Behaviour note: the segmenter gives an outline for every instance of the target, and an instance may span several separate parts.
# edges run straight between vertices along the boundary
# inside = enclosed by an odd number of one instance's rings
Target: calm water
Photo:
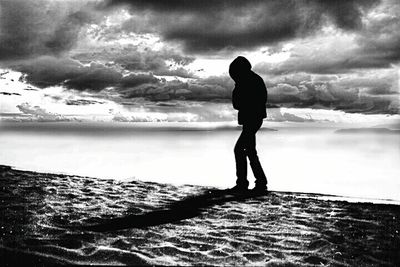
[[[210,185],[220,187],[229,187],[234,185],[235,177],[233,147],[240,131],[232,129],[205,131],[158,130],[148,129],[121,131],[117,129],[110,131],[64,131],[47,129],[39,131],[13,130],[0,131],[0,163],[27,170],[63,173],[128,180],[132,179],[179,184],[189,184]],[[278,190],[323,193],[355,197],[400,200],[400,136],[395,134],[363,133],[341,134],[335,133],[333,128],[293,128],[283,127],[273,131],[264,130],[258,133],[257,146],[260,158],[267,174],[270,189]],[[253,181],[251,170],[249,179]]]

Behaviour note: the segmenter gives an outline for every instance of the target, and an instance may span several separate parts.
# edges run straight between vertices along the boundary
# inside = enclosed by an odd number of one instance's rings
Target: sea
[[[227,188],[235,184],[235,165],[233,149],[241,129],[233,123],[131,123],[33,122],[13,123],[0,122],[0,164],[12,166],[19,169],[32,171],[68,174],[126,181],[139,180],[180,185],[191,184]],[[314,193],[331,195],[357,201],[400,203],[400,133],[378,129],[373,131],[341,130],[341,127],[315,123],[307,125],[303,123],[282,124],[276,123],[264,123],[263,127],[257,134],[257,148],[259,157],[268,179],[269,190]],[[254,178],[249,167],[249,179],[252,186]]]

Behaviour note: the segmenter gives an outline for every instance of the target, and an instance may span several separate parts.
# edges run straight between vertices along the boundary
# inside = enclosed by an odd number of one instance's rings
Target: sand
[[[223,194],[214,188],[187,185],[178,186],[137,181],[124,182],[113,180],[15,170],[7,166],[0,166],[0,266],[23,263],[31,265],[63,264],[170,265],[197,265],[304,266],[400,266],[400,206],[387,204],[355,203],[327,200],[317,194],[274,192],[259,196]]]

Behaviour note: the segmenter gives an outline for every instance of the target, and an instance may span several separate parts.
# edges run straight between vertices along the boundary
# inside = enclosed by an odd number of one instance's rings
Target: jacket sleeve
[[[239,110],[240,106],[239,104],[240,100],[239,95],[239,89],[236,85],[234,89],[233,88],[232,96],[232,100],[233,108],[237,110]]]
[[[268,95],[266,87],[264,82],[260,76],[257,88],[257,98],[254,103],[258,114],[262,116],[264,118],[267,116],[266,111],[266,106]]]
[[[267,98],[267,92],[265,84],[261,77],[254,83],[254,88],[251,88],[255,91],[251,94],[251,106],[258,109],[266,106]]]
[[[261,78],[260,87],[260,102],[261,102],[266,106],[268,95],[266,87],[264,82]]]

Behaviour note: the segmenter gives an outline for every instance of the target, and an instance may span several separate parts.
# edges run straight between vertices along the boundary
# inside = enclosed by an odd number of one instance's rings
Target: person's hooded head
[[[233,60],[229,67],[229,72],[230,76],[235,82],[239,82],[241,79],[242,78],[248,75],[251,71],[252,66],[251,65],[249,61],[244,57],[242,56],[238,56],[237,58]]]

